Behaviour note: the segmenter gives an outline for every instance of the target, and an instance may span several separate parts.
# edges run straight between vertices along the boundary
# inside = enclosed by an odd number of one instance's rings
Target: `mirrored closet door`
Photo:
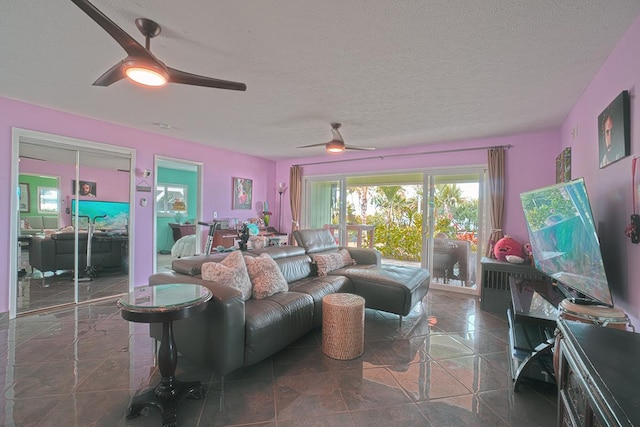
[[[17,280],[15,294],[15,313],[20,314],[108,297],[128,292],[130,279],[129,254],[130,196],[132,155],[119,149],[82,141],[59,141],[56,136],[53,141],[45,135],[21,137],[18,144],[18,170],[19,194],[18,231]]]

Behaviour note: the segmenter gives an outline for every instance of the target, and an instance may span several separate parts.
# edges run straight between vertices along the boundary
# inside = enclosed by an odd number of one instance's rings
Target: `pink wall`
[[[519,200],[519,193],[555,182],[555,157],[566,147],[572,147],[572,178],[584,177],[586,182],[601,242],[604,260],[616,305],[628,314],[634,324],[640,325],[640,289],[638,285],[640,274],[640,245],[632,245],[623,233],[632,212],[631,191],[631,158],[640,154],[640,132],[636,124],[640,123],[640,108],[635,108],[636,84],[640,84],[640,57],[637,53],[637,47],[640,42],[640,19],[638,19],[619,43],[572,110],[558,131],[525,135],[458,142],[453,147],[460,148],[477,146],[511,144],[515,147],[507,152],[505,214],[504,230],[520,241],[528,241],[526,227]],[[486,153],[474,151],[462,153],[384,159],[385,155],[407,152],[432,151],[443,149],[442,145],[426,145],[419,148],[376,151],[377,159],[363,161],[307,166],[303,168],[303,176],[355,173],[463,165],[486,164]],[[622,90],[629,90],[631,100],[631,156],[599,170],[598,151],[597,117],[602,111]],[[290,165],[326,161],[327,156],[313,159],[299,159],[277,162],[276,181],[288,181]],[[283,203],[283,224],[290,224],[291,219],[289,203]],[[361,154],[345,153],[342,158],[359,158]],[[575,127],[578,136],[571,136]],[[448,144],[444,149],[453,148]]]
[[[507,153],[505,231],[521,241],[528,240],[525,225],[519,202],[519,194],[524,191],[551,184],[555,179],[555,158],[564,147],[572,147],[572,177],[585,176],[602,243],[606,266],[612,283],[616,304],[630,314],[637,325],[640,317],[640,287],[634,285],[640,276],[639,245],[631,245],[623,232],[631,212],[630,177],[630,156],[602,170],[598,168],[597,139],[597,116],[619,92],[626,89],[631,92],[632,132],[632,156],[640,153],[640,143],[635,123],[640,123],[640,109],[635,108],[635,85],[640,82],[640,61],[635,48],[640,42],[640,22],[636,21],[618,45],[568,116],[559,130],[507,137],[462,141],[446,145],[446,149],[508,144],[514,145]],[[275,211],[273,220],[278,221],[276,182],[289,180],[289,167],[293,164],[327,160],[326,156],[275,162],[204,146],[165,136],[136,130],[7,99],[0,98],[0,154],[6,163],[0,170],[0,187],[8,189],[10,181],[11,128],[16,127],[110,144],[135,148],[137,157],[136,170],[153,169],[154,153],[204,163],[204,194],[202,218],[210,220],[214,209],[221,217],[234,216],[243,219],[257,215],[256,202],[267,199]],[[406,149],[375,151],[378,158],[364,161],[308,166],[303,167],[303,175],[331,175],[345,173],[366,173],[463,165],[486,165],[486,152],[479,151],[393,158],[383,158],[391,154],[438,150],[444,146],[436,144]],[[144,284],[152,268],[152,206],[143,207],[135,203],[135,246],[135,285]],[[234,175],[254,179],[254,211],[231,211],[231,179]],[[0,267],[8,278],[10,241],[0,247]],[[0,282],[0,312],[8,310],[8,280]],[[283,228],[288,231],[291,218],[287,191],[283,200]],[[0,212],[0,222],[6,230],[9,226],[9,212]],[[0,202],[8,207],[12,191],[2,192]],[[362,157],[360,153],[345,153],[341,158]],[[579,130],[575,139],[571,136],[573,128]],[[136,202],[142,195],[136,193]]]
[[[478,150],[448,153],[395,157],[387,157],[392,155],[444,150],[485,147],[500,145],[512,145],[512,148],[506,151],[506,169],[504,231],[523,243],[529,240],[519,198],[521,192],[552,184],[555,180],[555,157],[559,151],[559,137],[557,132],[541,132],[541,133],[464,141],[442,144],[432,144],[419,147],[377,151],[373,154],[347,153],[341,156],[340,160],[347,158],[371,158],[370,160],[303,166],[303,176],[315,176],[360,173],[372,173],[407,169],[422,170],[429,168],[440,168],[462,166],[487,166],[487,150]],[[290,166],[294,164],[325,162],[332,158],[326,157],[299,159],[278,162],[276,181],[288,181]],[[290,230],[291,212],[287,197],[283,203],[284,214],[282,223]]]
[[[6,189],[0,195],[0,203],[8,207],[13,193],[9,191],[11,175],[12,127],[27,129],[107,144],[130,147],[136,149],[136,164],[134,170],[153,169],[155,154],[204,163],[204,190],[202,218],[210,221],[213,211],[218,211],[219,217],[232,216],[242,219],[258,216],[257,202],[266,199],[272,204],[276,202],[275,191],[266,191],[275,188],[275,162],[189,142],[170,137],[136,130],[0,97],[0,158],[4,159],[4,166],[0,168],[0,188]],[[136,286],[144,284],[152,271],[153,247],[152,242],[153,204],[143,207],[137,202],[141,197],[148,197],[148,193],[136,193],[134,206],[135,228],[133,235],[135,264],[134,282]],[[234,175],[254,180],[254,210],[231,210],[231,179]],[[5,280],[0,281],[0,312],[8,312],[9,279],[9,252],[11,243],[6,240],[4,245],[0,245],[0,271],[5,272]],[[0,224],[6,231],[10,226],[9,210],[0,212]],[[143,179],[136,176],[136,183]]]
[[[631,180],[631,159],[640,154],[640,110],[637,106],[637,96],[636,85],[640,85],[640,57],[636,48],[640,43],[640,18],[634,24],[612,52],[606,62],[594,78],[572,110],[561,127],[560,134],[562,147],[572,147],[572,171],[574,177],[584,176],[589,194],[601,242],[605,265],[614,296],[614,303],[632,317],[637,326],[640,322],[640,245],[633,245],[624,234],[624,228],[629,222],[632,211]],[[631,114],[631,155],[603,169],[599,169],[598,152],[598,134],[597,117],[612,100],[623,90],[628,90],[630,94]],[[573,138],[572,131],[576,127],[578,131],[577,136]]]

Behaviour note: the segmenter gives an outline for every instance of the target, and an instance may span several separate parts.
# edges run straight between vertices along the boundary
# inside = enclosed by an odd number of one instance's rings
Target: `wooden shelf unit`
[[[195,231],[196,224],[188,224],[168,223],[169,226],[172,230],[173,236],[174,241],[178,241],[182,237],[195,234],[196,230]]]

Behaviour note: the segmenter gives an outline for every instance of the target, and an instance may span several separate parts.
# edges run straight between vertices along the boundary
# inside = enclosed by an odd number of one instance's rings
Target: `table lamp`
[[[180,199],[176,199],[173,204],[173,210],[175,213],[175,221],[179,224],[181,224],[183,218],[183,214],[186,210],[186,204]]]

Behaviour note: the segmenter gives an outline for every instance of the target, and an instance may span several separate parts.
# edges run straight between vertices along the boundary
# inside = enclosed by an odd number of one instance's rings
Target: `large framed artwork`
[[[27,213],[30,212],[30,189],[28,183],[19,183],[19,211]]]
[[[599,151],[599,167],[603,168],[629,155],[630,151],[630,104],[628,91],[623,91],[612,101],[598,117]]]
[[[232,209],[251,209],[252,205],[252,193],[253,181],[250,179],[235,177],[233,177],[233,194]]]

